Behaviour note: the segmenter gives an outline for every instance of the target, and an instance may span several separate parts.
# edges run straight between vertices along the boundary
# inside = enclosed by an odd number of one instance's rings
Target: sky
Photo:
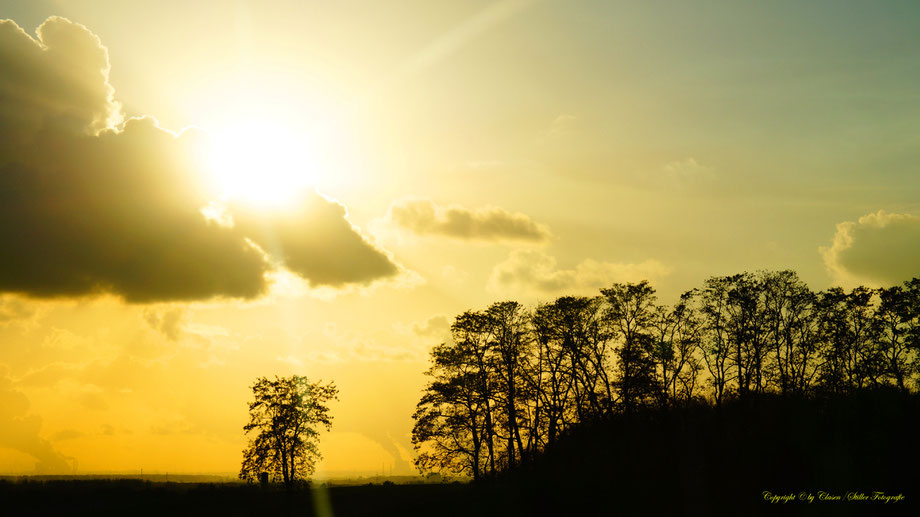
[[[0,122],[0,473],[121,472],[234,473],[239,470],[251,383],[260,376],[298,374],[338,384],[332,431],[322,435],[319,475],[412,474],[411,414],[425,384],[428,351],[449,338],[449,325],[456,314],[510,298],[531,306],[568,294],[591,295],[614,282],[650,280],[665,304],[712,276],[764,269],[794,269],[813,288],[893,285],[920,275],[920,7],[916,2],[556,1],[221,1],[3,0],[0,8]]]

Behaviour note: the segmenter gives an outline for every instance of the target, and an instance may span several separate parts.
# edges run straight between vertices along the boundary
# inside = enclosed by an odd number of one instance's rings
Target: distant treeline
[[[431,352],[430,380],[414,414],[413,442],[418,452],[416,463],[421,471],[447,471],[480,478],[524,464],[578,426],[649,408],[665,408],[703,403],[721,406],[726,400],[751,399],[767,394],[798,398],[848,395],[869,388],[889,386],[907,393],[917,391],[920,368],[920,278],[891,288],[813,291],[792,271],[768,271],[709,278],[702,287],[685,293],[674,307],[658,304],[654,290],[647,282],[614,284],[595,297],[563,297],[530,310],[515,301],[498,302],[481,311],[468,311],[457,316],[451,328],[453,342],[437,345]]]

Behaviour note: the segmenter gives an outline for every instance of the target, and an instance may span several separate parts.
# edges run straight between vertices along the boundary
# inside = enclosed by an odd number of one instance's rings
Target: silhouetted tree
[[[654,342],[652,357],[656,366],[656,382],[658,389],[658,402],[662,407],[677,401],[689,401],[694,397],[698,379],[702,366],[698,353],[699,347],[702,337],[702,322],[690,304],[694,292],[689,292],[682,295],[677,305],[672,309],[662,306],[657,307],[652,323]]]
[[[503,418],[508,468],[516,464],[516,458],[525,459],[526,454],[521,434],[520,422],[524,417],[523,410],[527,404],[525,397],[527,384],[523,377],[527,369],[525,364],[531,339],[529,327],[529,316],[518,302],[508,301],[494,304],[486,310],[490,335],[489,347],[496,369],[498,385],[496,390],[503,408],[501,414]]]
[[[814,294],[793,270],[750,273],[708,278],[702,287],[683,294],[673,307],[658,306],[654,288],[647,282],[614,284],[595,297],[564,296],[529,311],[515,301],[498,302],[481,311],[468,311],[458,316],[451,327],[453,342],[435,347],[431,354],[430,380],[414,414],[413,442],[419,454],[416,463],[420,470],[446,470],[481,477],[515,467],[553,445],[576,427],[620,418],[615,413],[631,413],[650,405],[664,408],[685,405],[706,394],[720,408],[727,398],[746,398],[759,404],[765,398],[747,396],[773,393],[802,399],[813,394],[846,394],[877,386],[892,385],[907,393],[916,389],[920,372],[920,279],[913,279],[902,286],[873,290],[860,286],[847,293],[838,287]]]
[[[769,362],[767,366],[769,378],[783,395],[791,394],[802,395],[808,391],[817,372],[816,358],[817,344],[817,329],[814,306],[815,296],[793,271],[786,270],[777,272],[765,272],[760,274],[766,323],[767,340],[769,345]]]
[[[877,338],[879,358],[881,362],[882,375],[893,382],[901,391],[906,392],[914,372],[916,364],[909,337],[916,326],[916,309],[912,310],[909,293],[900,286],[894,286],[877,290],[880,302],[875,314],[874,322],[875,326],[874,333]]]
[[[306,376],[296,376],[268,380],[264,377],[257,379],[252,387],[254,399],[249,405],[249,422],[243,427],[246,433],[251,435],[248,446],[243,452],[243,460],[239,478],[248,481],[258,480],[260,473],[266,472],[276,481],[281,480],[288,489],[300,479],[308,479],[321,455],[318,450],[319,436],[318,425],[330,429],[332,420],[327,403],[337,398],[338,391],[334,384],[310,383]]]
[[[835,367],[840,369],[833,375],[840,375],[839,379],[833,380],[840,385],[835,387],[834,392],[848,392],[872,385],[878,384],[880,361],[877,347],[874,340],[878,327],[874,322],[873,291],[864,287],[856,287],[849,293],[844,293],[839,287],[828,290],[825,296],[826,300],[823,309],[829,312],[823,316],[830,319],[832,326],[830,335],[825,336],[823,353],[830,360],[837,361]]]
[[[824,390],[830,393],[839,394],[847,392],[850,386],[849,373],[852,369],[849,364],[849,348],[852,341],[846,306],[847,302],[847,295],[840,287],[834,287],[817,295],[815,305],[818,329],[818,337],[819,355],[822,361],[819,365],[819,383]]]
[[[587,299],[578,299],[571,297],[563,297],[550,304],[545,304],[537,307],[532,318],[533,329],[538,347],[535,366],[528,378],[537,395],[536,408],[537,417],[533,427],[535,432],[546,437],[543,445],[552,444],[561,433],[577,419],[575,406],[579,403],[577,395],[576,376],[579,370],[572,367],[574,363],[579,363],[581,359],[573,359],[571,355],[575,346],[569,344],[574,341],[582,320],[579,309],[587,305]]]
[[[453,342],[440,345],[431,351],[432,364],[426,374],[431,378],[413,416],[415,422],[411,438],[418,453],[416,465],[422,472],[447,470],[470,475],[477,479],[484,473],[494,474],[496,470],[496,386],[498,379],[495,359],[490,351],[492,324],[490,317],[483,312],[467,311],[457,317],[451,327]]]
[[[646,280],[639,283],[614,284],[609,288],[600,290],[606,299],[607,309],[605,317],[615,344],[615,353],[618,360],[616,367],[616,383],[620,396],[620,405],[628,413],[655,395],[654,378],[654,363],[652,357],[654,342],[651,332],[656,309],[656,300],[655,291]]]
[[[904,283],[904,294],[907,306],[906,320],[903,322],[906,328],[905,333],[905,339],[909,350],[907,359],[908,365],[908,370],[914,378],[914,388],[916,389],[918,381],[915,376],[920,375],[920,278],[915,278]]]
[[[728,334],[731,351],[728,361],[734,366],[737,395],[742,398],[751,392],[757,393],[763,391],[763,367],[766,345],[765,313],[762,296],[763,284],[756,276],[750,273],[742,273],[727,278],[728,288]]]
[[[728,321],[729,317],[728,304],[728,289],[729,285],[727,277],[714,277],[706,280],[704,289],[698,293],[700,304],[700,311],[703,317],[703,336],[700,342],[700,349],[703,360],[709,374],[709,383],[712,390],[713,400],[720,407],[729,389],[730,375],[728,358],[731,351],[728,334]]]
[[[480,477],[482,470],[481,462],[484,420],[488,408],[482,399],[479,376],[476,366],[463,345],[441,344],[432,351],[432,365],[427,374],[433,378],[422,397],[413,416],[415,422],[412,433],[412,443],[419,453],[415,462],[421,472],[446,470],[471,475],[475,480]]]

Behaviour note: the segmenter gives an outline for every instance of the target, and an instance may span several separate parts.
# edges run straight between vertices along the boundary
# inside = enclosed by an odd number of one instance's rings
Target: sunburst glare
[[[223,196],[227,199],[263,204],[277,204],[286,202],[303,189],[313,185],[316,164],[315,151],[308,137],[282,125],[265,120],[249,120],[213,132],[213,138],[208,161]]]

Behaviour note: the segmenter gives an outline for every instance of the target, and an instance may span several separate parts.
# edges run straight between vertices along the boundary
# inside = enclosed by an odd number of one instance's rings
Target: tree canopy
[[[249,421],[243,429],[250,436],[248,446],[243,452],[243,460],[239,476],[243,480],[256,481],[263,472],[276,482],[281,481],[289,488],[299,481],[308,479],[321,455],[318,448],[320,426],[331,429],[332,419],[327,403],[337,398],[338,391],[334,384],[311,383],[306,376],[295,376],[271,379],[260,377],[252,386],[254,400],[249,403]]]

